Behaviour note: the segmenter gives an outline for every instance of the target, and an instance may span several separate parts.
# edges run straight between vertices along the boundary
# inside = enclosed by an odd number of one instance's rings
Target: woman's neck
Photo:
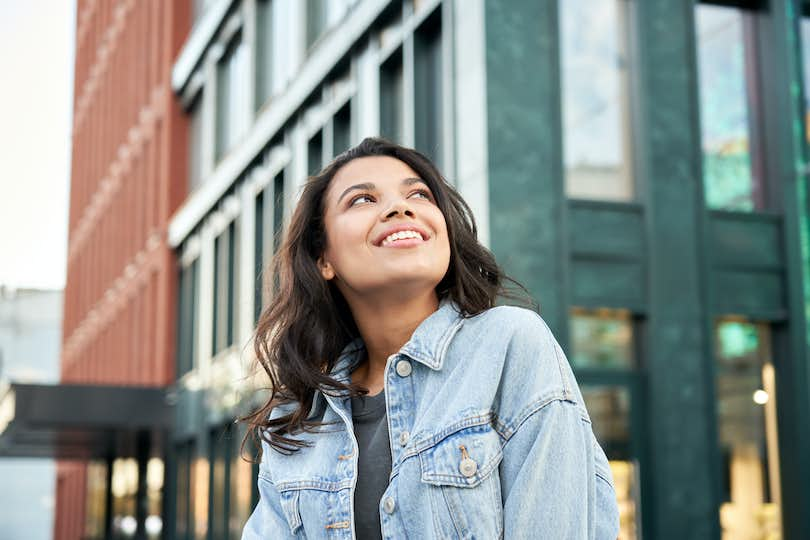
[[[439,302],[435,291],[430,290],[426,294],[395,302],[366,302],[356,301],[350,303],[352,314],[367,351],[367,362],[359,367],[352,375],[353,382],[368,388],[370,394],[377,394],[383,387],[385,365],[389,356],[396,353],[408,341],[419,324],[438,309]]]

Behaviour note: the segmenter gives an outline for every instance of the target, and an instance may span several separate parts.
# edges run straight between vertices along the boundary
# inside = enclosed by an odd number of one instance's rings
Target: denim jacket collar
[[[457,305],[450,298],[446,298],[441,301],[437,310],[420,323],[409,340],[402,346],[399,353],[425,365],[434,370],[441,370],[449,343],[462,324],[464,320]],[[361,338],[357,338],[345,347],[331,372],[332,377],[341,382],[349,382],[351,370],[362,360],[363,342]]]

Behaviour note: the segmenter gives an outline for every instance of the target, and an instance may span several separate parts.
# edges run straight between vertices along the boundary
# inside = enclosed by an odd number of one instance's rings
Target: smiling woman
[[[256,354],[271,383],[271,396],[263,407],[247,418],[263,446],[258,482],[261,499],[243,532],[243,538],[323,538],[340,531],[350,538],[492,538],[503,537],[617,538],[618,516],[610,469],[593,433],[583,400],[565,357],[541,317],[528,309],[495,305],[499,297],[517,298],[502,286],[508,279],[479,241],[470,208],[424,155],[381,139],[368,139],[344,153],[307,182],[274,264],[280,287],[259,320],[255,341]]]

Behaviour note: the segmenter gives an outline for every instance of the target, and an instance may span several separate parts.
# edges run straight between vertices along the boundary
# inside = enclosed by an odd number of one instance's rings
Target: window
[[[635,364],[632,321],[629,312],[617,310],[586,310],[575,308],[570,323],[570,328],[572,339],[571,364],[579,368],[609,368],[613,369],[632,368]]]
[[[351,146],[351,110],[350,103],[346,103],[336,114],[333,119],[333,156],[337,156]]]
[[[769,326],[735,318],[722,318],[715,324],[715,371],[716,377],[718,428],[723,466],[723,500],[719,511],[723,538],[781,538],[781,513],[778,501],[780,490],[780,476],[778,462],[778,439],[776,415],[777,399],[774,367],[771,361]]]
[[[242,136],[247,130],[250,119],[250,112],[245,105],[247,101],[245,91],[248,80],[247,63],[248,59],[247,46],[241,41],[241,34],[237,34],[231,41],[217,67],[217,108],[216,157],[218,162],[226,153]]]
[[[318,131],[308,142],[307,151],[308,175],[316,175],[321,170],[323,163],[323,143],[322,132]]]
[[[138,462],[133,458],[119,458],[114,460],[111,478],[112,506],[113,517],[112,524],[113,537],[132,537],[137,529],[137,512],[136,508],[139,477]]]
[[[258,321],[263,305],[263,272],[265,264],[264,257],[264,244],[265,240],[264,231],[264,205],[265,191],[263,190],[257,196],[255,202],[255,218],[254,251],[255,273],[254,310],[254,324]]]
[[[192,493],[193,479],[193,457],[194,449],[193,442],[190,441],[176,445],[176,492],[175,509],[176,519],[175,528],[177,540],[190,540],[194,538]]]
[[[327,0],[306,0],[306,48],[310,49],[317,40],[326,30],[328,22]]]
[[[257,110],[271,96],[272,92],[273,48],[273,0],[258,0],[256,7],[256,103]]]
[[[564,0],[559,2],[561,42],[562,105],[565,182],[567,196],[575,198],[621,201],[629,201],[635,198],[633,167],[629,72],[630,60],[628,42],[628,0],[608,0],[597,2],[586,0]]]
[[[197,95],[188,111],[189,117],[189,193],[195,191],[202,183],[202,158],[203,125],[202,114],[203,108],[202,89]]]
[[[569,324],[571,340],[570,361],[580,385],[583,397],[592,422],[594,433],[608,458],[613,476],[620,516],[620,540],[640,538],[641,518],[640,514],[641,504],[640,484],[641,462],[640,440],[643,436],[643,422],[638,416],[643,407],[641,400],[641,379],[637,367],[634,326],[632,315],[626,310],[601,308],[595,309],[572,308]]]
[[[414,120],[415,134],[415,148],[425,154],[441,168],[442,158],[442,56],[441,9],[436,9],[414,33],[414,66],[415,116]]]
[[[381,66],[380,71],[380,134],[393,142],[403,144],[403,77],[402,52],[400,48],[392,54]]]
[[[230,506],[229,525],[230,537],[236,539],[240,538],[242,530],[255,504],[254,493],[257,489],[258,466],[244,459],[241,450],[241,443],[246,431],[233,429],[234,436],[232,436],[230,454],[231,458],[230,467],[230,493],[229,500]],[[246,443],[245,450],[247,457],[256,457],[249,454],[251,447],[250,443]]]
[[[750,59],[754,57],[751,15],[738,8],[707,5],[696,5],[696,13],[701,129],[702,140],[704,189],[706,203],[709,208],[744,211],[759,209],[765,206],[760,156],[752,137],[752,119],[754,96],[749,91],[754,85],[756,67]]]
[[[803,76],[804,90],[804,114],[805,136],[806,141],[810,144],[810,15],[810,6],[805,4],[800,24],[800,28],[802,48]]]
[[[231,427],[233,423],[229,423],[211,430],[209,437],[210,466],[209,521],[209,537],[215,539],[228,539],[229,500],[230,462],[231,437],[232,433]]]
[[[106,515],[107,477],[108,470],[106,462],[93,460],[88,462],[86,470],[86,498],[84,538],[88,540],[100,540],[105,537],[107,516]]]
[[[197,325],[197,304],[199,283],[198,278],[198,259],[180,270],[179,287],[179,305],[178,312],[179,318],[178,327],[177,370],[176,375],[178,379],[193,369],[196,355]]]
[[[214,252],[214,295],[213,354],[217,354],[234,343],[235,289],[235,281],[237,272],[235,255],[237,238],[235,221],[232,221],[224,232],[215,239]]]
[[[257,195],[255,205],[255,237],[254,242],[255,266],[255,280],[256,288],[254,298],[254,324],[258,321],[262,309],[264,305],[265,271],[270,269],[270,257],[265,256],[265,248],[267,240],[274,256],[278,248],[279,236],[283,221],[284,177],[284,172],[280,171],[274,178],[271,187],[266,188]],[[268,223],[266,205],[272,205],[272,221]],[[272,227],[269,231],[265,231],[268,226]],[[273,276],[274,282],[277,276]]]

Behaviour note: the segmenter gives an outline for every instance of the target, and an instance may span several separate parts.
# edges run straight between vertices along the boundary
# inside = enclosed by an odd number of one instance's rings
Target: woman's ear
[[[318,257],[317,264],[323,278],[328,281],[335,277],[335,273],[333,268],[331,264],[323,259],[323,257]]]

